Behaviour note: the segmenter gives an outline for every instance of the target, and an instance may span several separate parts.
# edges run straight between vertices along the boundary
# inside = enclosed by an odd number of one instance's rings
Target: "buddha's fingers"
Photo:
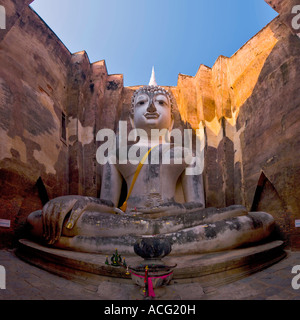
[[[47,211],[48,205],[49,207],[49,202],[46,204],[45,204],[42,210],[42,224],[43,232],[42,234],[45,239],[46,237],[47,232],[46,228],[47,230],[46,223],[46,219],[45,215]]]
[[[49,233],[48,234],[48,238],[47,240],[50,245],[54,243],[54,239],[55,227],[57,211],[57,206],[55,202],[52,207],[52,211],[51,214],[48,215],[48,229]]]
[[[55,242],[58,241],[61,236],[62,232],[62,228],[65,217],[69,211],[69,210],[65,212],[64,212],[59,215],[56,223],[55,234]]]
[[[87,202],[85,199],[79,199],[74,205],[70,214],[66,227],[70,230],[74,227],[76,222],[79,218],[83,212],[86,208],[88,203]]]
[[[44,233],[43,235],[46,241],[48,241],[50,238],[51,233],[50,226],[50,221],[53,210],[54,204],[51,202],[48,203],[48,204],[44,206],[42,214],[43,216],[43,225]]]
[[[44,207],[42,211],[43,232],[43,236],[46,241],[50,244],[54,243],[58,240],[61,235],[61,233],[63,222],[66,216],[72,209],[74,205],[78,200],[78,197],[73,197],[75,198],[70,199],[66,197],[60,197],[55,199],[48,202]]]
[[[89,210],[90,211],[94,210],[94,211],[106,213],[115,213],[114,211],[114,207],[112,203],[109,203],[103,200],[89,197],[84,197],[77,201],[72,210],[68,221],[66,226],[69,230],[73,229],[73,228],[78,220],[84,212]]]
[[[52,214],[51,219],[51,232],[52,230],[51,236],[51,240],[52,244],[56,242],[59,238],[61,236],[61,232],[63,221],[67,213],[69,212],[68,207],[64,207],[66,206],[61,202],[57,202],[59,203],[56,203],[55,208]]]
[[[66,202],[61,203],[61,205],[59,209],[59,214],[56,218],[55,216],[56,222],[55,237],[55,241],[59,240],[60,236],[61,236],[63,224],[67,214],[71,211],[70,216],[71,217],[73,211],[77,203],[81,201],[80,199],[76,198],[73,199]]]

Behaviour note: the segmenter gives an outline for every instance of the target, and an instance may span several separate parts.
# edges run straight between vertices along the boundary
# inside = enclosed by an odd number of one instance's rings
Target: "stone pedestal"
[[[177,265],[173,273],[173,280],[179,283],[183,283],[200,282],[203,288],[212,286],[217,287],[235,281],[267,267],[279,261],[285,257],[284,244],[282,241],[275,241],[246,248],[237,249],[221,252],[206,254],[179,256],[169,256],[164,259],[166,265]],[[25,239],[19,240],[19,247],[16,252],[20,258],[30,263],[53,273],[57,274],[66,278],[99,284],[99,282],[105,279],[111,281],[132,283],[131,276],[126,274],[126,268],[114,267],[105,265],[106,255],[85,253],[49,248],[40,245]],[[132,266],[140,264],[140,258],[135,255],[125,256],[127,264]]]

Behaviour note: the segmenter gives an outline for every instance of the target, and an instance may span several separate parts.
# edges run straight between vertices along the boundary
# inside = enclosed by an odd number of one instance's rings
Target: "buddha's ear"
[[[134,115],[131,113],[130,112],[129,119],[130,123],[132,127],[132,129],[135,129],[134,120]]]
[[[132,127],[132,129],[134,132],[134,138],[133,136],[134,141],[137,141],[137,130],[135,130],[136,128],[135,129],[134,119],[134,115],[132,112],[129,117],[129,120]]]
[[[174,118],[172,114],[171,116],[171,123],[169,128],[169,132],[171,132],[174,126]]]
[[[170,142],[170,136],[174,125],[174,121],[173,114],[171,118],[171,123],[165,137],[167,142]]]

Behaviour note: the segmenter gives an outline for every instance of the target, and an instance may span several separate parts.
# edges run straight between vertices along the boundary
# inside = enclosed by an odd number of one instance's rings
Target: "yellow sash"
[[[134,175],[131,185],[127,194],[126,200],[124,202],[120,208],[123,212],[125,212],[127,208],[127,204],[128,198],[129,198],[134,186],[138,176],[147,158],[150,153],[156,146],[154,147],[152,147],[144,156],[138,165],[138,166]]]

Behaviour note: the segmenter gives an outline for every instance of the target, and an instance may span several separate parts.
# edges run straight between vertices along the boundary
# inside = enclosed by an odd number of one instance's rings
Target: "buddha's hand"
[[[68,213],[71,213],[67,222],[67,229],[71,230],[73,228],[77,221],[84,211],[89,210],[93,210],[103,212],[113,212],[113,203],[109,201],[101,200],[96,198],[79,196],[62,196],[54,199],[48,202],[44,207],[42,211],[43,225],[43,234],[44,238],[49,244],[53,244],[58,241],[61,236],[64,221]]]
[[[43,236],[45,240],[46,240],[48,244],[52,244],[56,242],[60,238],[63,224],[64,220],[66,216],[73,208],[76,203],[81,197],[79,196],[63,196],[51,200],[44,206],[42,211],[43,231]]]
[[[88,210],[92,211],[110,213],[114,213],[114,206],[112,202],[111,201],[99,199],[91,197],[81,197],[75,204],[73,207],[66,225],[66,228],[70,230],[74,227],[78,219],[79,219],[83,212]]]

